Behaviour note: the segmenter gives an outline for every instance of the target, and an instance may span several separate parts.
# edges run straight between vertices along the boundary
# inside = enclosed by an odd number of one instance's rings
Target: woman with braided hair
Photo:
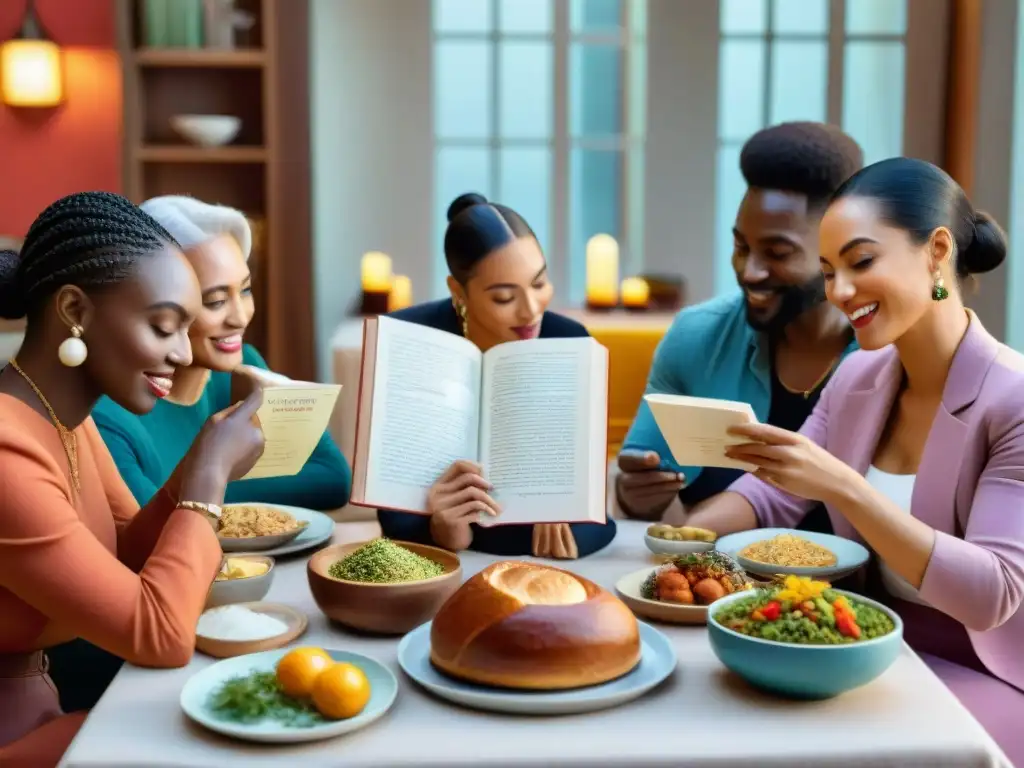
[[[20,253],[0,252],[0,317],[28,317],[24,344],[0,376],[0,628],[0,765],[55,766],[84,716],[62,714],[44,650],[78,637],[134,664],[157,667],[183,666],[192,656],[196,623],[223,556],[210,519],[218,516],[227,482],[246,473],[263,451],[263,437],[253,418],[262,398],[259,393],[210,420],[170,479],[141,511],[120,476],[89,414],[96,401],[104,395],[135,413],[147,413],[170,388],[176,371],[192,362],[188,331],[201,303],[197,278],[173,238],[154,220],[123,197],[101,191],[69,195],[48,207],[31,226]]]

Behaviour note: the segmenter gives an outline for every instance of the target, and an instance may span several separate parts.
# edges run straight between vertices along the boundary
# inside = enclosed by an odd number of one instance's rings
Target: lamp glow
[[[63,101],[64,93],[60,49],[43,31],[36,15],[33,1],[29,0],[21,29],[16,37],[0,45],[0,94],[5,104],[14,107],[55,107]]]

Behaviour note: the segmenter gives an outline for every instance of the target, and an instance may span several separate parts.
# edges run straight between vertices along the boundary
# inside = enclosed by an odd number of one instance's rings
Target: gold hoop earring
[[[455,306],[457,313],[460,317],[463,335],[468,338],[468,331],[467,310],[465,304],[459,301]]]
[[[938,270],[936,270],[934,278],[932,293],[932,299],[935,301],[941,301],[947,299],[949,295],[949,291],[945,288],[943,278]]]
[[[88,350],[86,345],[81,337],[83,333],[82,327],[76,324],[70,328],[70,336],[61,343],[58,349],[58,356],[61,363],[67,367],[77,367],[83,364],[87,358]]]

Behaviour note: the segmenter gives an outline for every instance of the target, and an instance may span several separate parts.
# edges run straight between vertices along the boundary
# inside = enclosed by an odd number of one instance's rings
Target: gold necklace
[[[57,430],[66,453],[73,485],[76,491],[80,489],[80,484],[77,455],[77,438],[74,432],[66,428],[60,420],[46,398],[36,384],[23,370],[13,357],[9,362],[11,366],[27,383],[35,393],[49,414]]]
[[[809,399],[811,395],[815,392],[830,375],[842,357],[842,353],[839,353],[830,363],[824,372],[814,383],[811,387],[805,390],[800,390],[792,388],[788,385],[776,374],[780,384],[790,393],[802,395],[805,399]]]

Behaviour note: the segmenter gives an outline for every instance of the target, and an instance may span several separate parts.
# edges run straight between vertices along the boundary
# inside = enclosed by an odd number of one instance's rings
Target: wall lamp
[[[33,0],[28,0],[22,25],[16,36],[0,45],[0,95],[6,105],[13,107],[55,107],[62,103],[64,95],[63,77],[60,48],[44,31],[37,16]]]

